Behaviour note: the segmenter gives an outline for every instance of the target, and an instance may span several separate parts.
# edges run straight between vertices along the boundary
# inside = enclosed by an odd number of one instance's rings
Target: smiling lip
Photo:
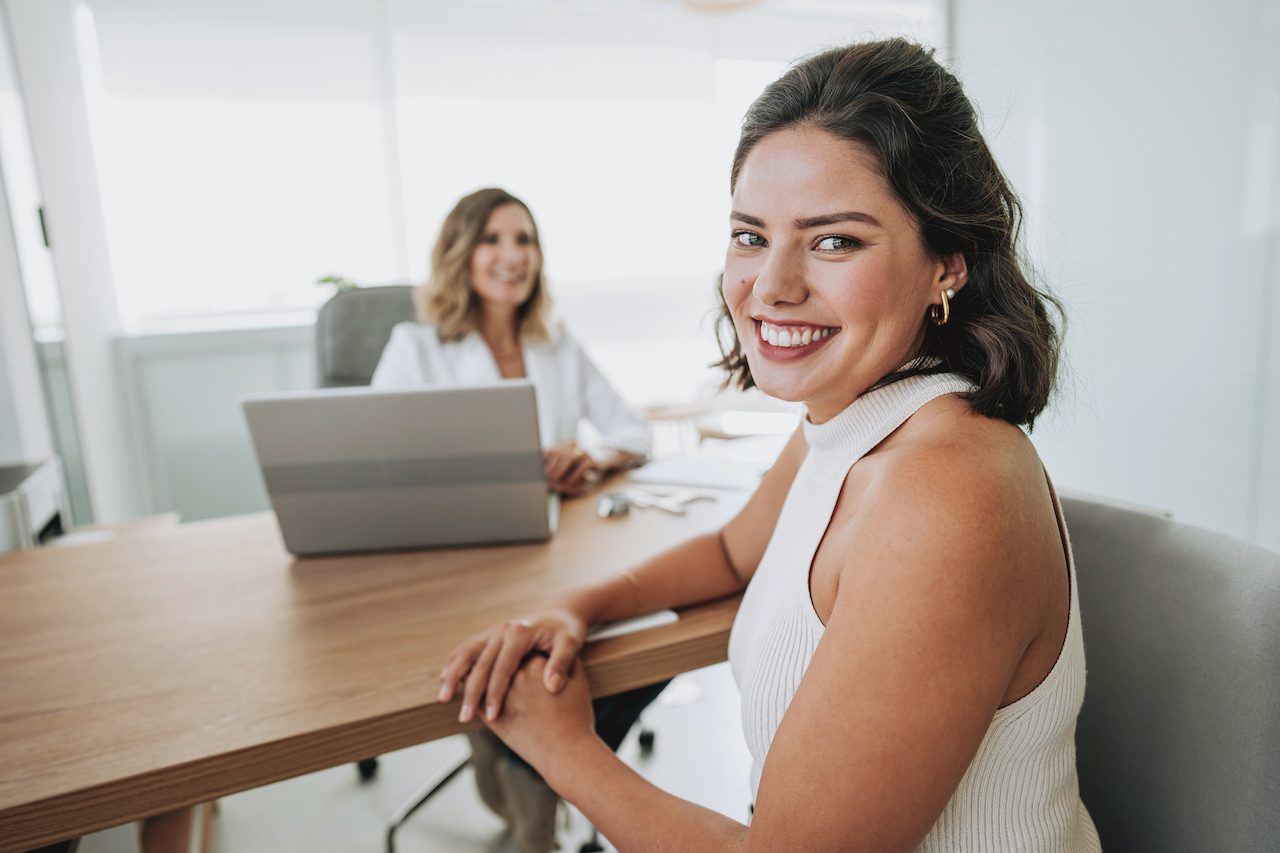
[[[523,284],[528,276],[524,275],[489,274],[489,278],[495,281],[506,284]]]
[[[834,335],[841,330],[837,327],[831,327],[803,324],[777,324],[755,318],[756,330],[756,343],[760,352],[770,360],[788,362],[802,358],[814,352],[821,347]]]

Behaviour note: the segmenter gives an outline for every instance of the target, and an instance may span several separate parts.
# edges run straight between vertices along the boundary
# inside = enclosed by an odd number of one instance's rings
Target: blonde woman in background
[[[525,203],[500,188],[487,188],[462,198],[446,218],[432,253],[432,271],[427,282],[414,292],[420,322],[397,324],[371,381],[374,388],[388,388],[486,383],[503,378],[528,378],[534,386],[549,485],[567,495],[583,495],[607,472],[641,462],[651,447],[646,423],[629,409],[578,345],[553,319],[537,228]],[[604,436],[604,448],[588,452],[577,444],[579,420],[589,420]]]
[[[507,378],[528,378],[534,387],[549,486],[569,496],[584,494],[609,471],[640,463],[651,449],[646,423],[625,405],[580,347],[553,319],[536,224],[524,203],[503,190],[489,187],[462,198],[446,218],[432,254],[432,271],[428,281],[414,292],[420,322],[397,324],[371,380],[374,388],[397,388],[439,384],[476,384]],[[559,798],[528,764],[486,731],[469,734],[478,789],[487,806],[510,822],[519,853],[546,853],[556,848],[555,819]],[[595,701],[596,733],[615,750],[642,711],[664,687],[666,682]],[[605,447],[588,452],[576,443],[579,421],[586,418],[603,434]]]

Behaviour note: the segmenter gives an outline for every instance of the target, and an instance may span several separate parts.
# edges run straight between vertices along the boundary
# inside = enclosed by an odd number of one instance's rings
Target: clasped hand
[[[548,609],[521,619],[507,621],[469,638],[452,651],[441,672],[440,702],[448,702],[461,695],[460,722],[470,722],[478,713],[502,740],[537,768],[539,751],[594,731],[589,689],[577,656],[585,641],[586,623],[567,609]]]

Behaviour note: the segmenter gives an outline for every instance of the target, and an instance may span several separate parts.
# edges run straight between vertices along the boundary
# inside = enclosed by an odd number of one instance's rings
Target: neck
[[[834,418],[847,408],[867,390],[865,389],[851,396],[843,396],[833,399],[827,397],[805,401],[807,420],[816,425],[820,425]]]
[[[862,377],[864,384],[853,394],[837,389],[834,394],[805,401],[808,420],[816,425],[824,423],[838,415],[859,398],[892,372],[917,364],[919,359],[909,354],[921,352],[923,342],[924,332],[922,327],[910,349],[898,354],[896,358],[886,360],[868,374]],[[926,364],[936,364],[940,359],[933,359]],[[884,368],[884,364],[897,365],[891,368]]]
[[[479,330],[489,346],[495,353],[504,353],[519,350],[516,308],[509,306],[495,306],[482,304],[479,326]]]

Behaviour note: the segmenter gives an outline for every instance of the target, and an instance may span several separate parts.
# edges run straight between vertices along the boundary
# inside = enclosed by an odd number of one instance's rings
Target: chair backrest
[[[397,323],[415,319],[411,285],[395,285],[338,291],[318,312],[315,330],[318,381],[321,387],[368,385],[393,328]]]
[[[1086,500],[1064,498],[1062,502],[1077,566],[1080,606],[1088,669],[1086,694],[1076,734],[1081,796],[1096,823],[1106,852],[1280,851],[1280,555],[1226,535],[1136,511]]]

